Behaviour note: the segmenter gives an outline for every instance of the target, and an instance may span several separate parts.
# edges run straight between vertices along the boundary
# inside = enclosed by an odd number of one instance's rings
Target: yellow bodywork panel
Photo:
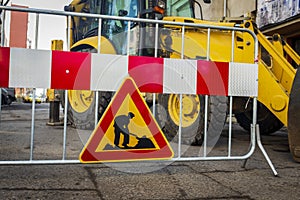
[[[71,50],[74,49],[79,49],[77,48],[83,45],[87,45],[91,47],[92,47],[97,50],[98,48],[98,36],[93,36],[95,37],[84,38],[86,39],[81,40],[74,44],[71,48]],[[100,52],[103,54],[116,54],[116,51],[112,43],[106,38],[102,36],[101,38],[100,47]]]
[[[287,117],[288,109],[289,97],[282,87],[277,83],[276,78],[277,77],[272,76],[272,74],[265,64],[263,62],[259,62],[259,71],[258,76],[259,80],[258,89],[258,100],[266,106],[286,127],[287,125]]]
[[[289,97],[292,87],[293,82],[295,77],[296,71],[284,56],[284,50],[282,44],[275,41],[273,44],[269,41],[267,39],[262,33],[258,32],[257,37],[260,44],[266,51],[269,55],[270,59],[270,63],[267,65],[261,61],[259,64],[259,87],[258,100],[266,106],[286,127],[288,124],[288,113]]]
[[[187,59],[198,59],[229,62],[232,61],[236,62],[253,63],[255,58],[254,57],[254,40],[250,34],[246,32],[235,32],[223,30],[217,29],[211,29],[209,33],[207,28],[190,27],[186,26],[184,34],[184,46],[183,57]],[[171,52],[170,58],[181,58],[182,50],[182,38],[183,36],[182,29],[176,26],[166,25],[164,26],[168,31],[168,33],[161,36],[163,48],[170,49],[172,53]],[[189,22],[213,25],[233,27],[235,23],[208,22],[210,23],[200,20],[191,19],[176,17],[167,17],[163,19],[167,21],[185,22]],[[170,46],[165,42],[167,37],[172,38],[172,43]],[[232,54],[232,48],[234,49]]]
[[[286,59],[283,54],[282,50],[280,51],[276,46],[272,45],[272,43],[267,40],[263,34],[259,32],[257,35],[257,37],[261,46],[265,48],[271,58],[271,64],[269,67],[270,71],[274,76],[278,82],[287,93],[290,94],[290,92],[295,75],[296,71],[292,66]]]

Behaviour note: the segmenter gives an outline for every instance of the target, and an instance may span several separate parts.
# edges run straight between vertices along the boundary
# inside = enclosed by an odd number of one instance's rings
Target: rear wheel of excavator
[[[181,143],[190,145],[192,144],[197,145],[202,144],[203,139],[204,127],[205,101],[205,97],[201,95],[182,95],[182,134]],[[178,140],[178,133],[180,121],[180,96],[175,94],[163,94],[158,96],[158,103],[165,109],[164,113],[160,108],[158,111],[157,117],[160,124],[164,124],[163,130],[169,140],[174,140],[176,143]],[[227,97],[211,96],[208,99],[208,144],[213,145],[221,134],[226,119],[227,105]],[[159,116],[165,116],[164,120]]]
[[[263,135],[268,135],[273,133],[279,130],[283,127],[283,123],[270,111],[269,111],[267,107],[262,104],[262,103],[258,102],[257,107],[257,125],[258,123],[260,129],[260,133]],[[239,112],[235,113],[235,118],[236,118],[239,125],[246,130],[249,131],[252,123],[253,110],[252,107],[252,100],[247,98],[244,98],[244,102],[247,108],[244,112]]]

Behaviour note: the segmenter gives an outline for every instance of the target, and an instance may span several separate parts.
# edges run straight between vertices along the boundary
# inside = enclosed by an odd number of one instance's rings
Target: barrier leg
[[[250,128],[251,130],[251,141],[253,140],[255,142],[252,142],[251,143],[248,148],[248,153],[254,144],[254,148],[256,145],[256,141],[254,140],[256,140],[255,136],[256,132],[255,129],[256,125],[255,127],[252,123]],[[246,165],[249,158],[248,158],[246,159],[245,159],[241,167],[244,168],[246,168]]]
[[[259,127],[258,123],[255,128],[256,135],[257,137],[256,141],[258,146],[266,160],[272,171],[275,177],[276,176],[278,175],[278,173],[275,168],[273,164],[265,150],[261,142]],[[241,167],[244,168],[246,167],[246,164],[248,160],[248,159],[249,158],[245,159]],[[251,132],[253,128],[251,125]],[[250,144],[248,151],[251,147],[251,146]]]
[[[263,154],[268,164],[273,172],[274,176],[277,176],[278,174],[273,164],[265,150],[261,142],[259,127],[258,123],[256,126],[257,140],[257,142],[258,146]]]

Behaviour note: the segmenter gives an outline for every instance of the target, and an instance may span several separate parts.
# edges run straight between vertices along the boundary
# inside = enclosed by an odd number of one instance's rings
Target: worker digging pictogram
[[[131,120],[135,117],[134,113],[130,112],[129,111],[128,115],[121,115],[116,117],[114,121],[114,144],[113,146],[108,144],[104,149],[105,150],[112,150],[121,148],[122,149],[136,149],[151,148],[155,148],[155,147],[151,139],[147,138],[146,136],[140,137],[136,134],[130,132],[128,126]],[[129,146],[130,139],[130,135],[136,138],[138,142],[137,142],[135,146]],[[123,135],[123,141],[121,146],[120,144],[120,136]]]

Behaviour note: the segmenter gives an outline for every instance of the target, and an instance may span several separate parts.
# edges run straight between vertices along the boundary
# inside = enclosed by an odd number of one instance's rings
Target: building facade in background
[[[27,38],[28,26],[28,13],[24,12],[17,12],[13,11],[11,12],[10,13],[10,21],[9,40],[9,47],[27,48],[27,44],[28,36]],[[19,100],[28,92],[26,88],[15,88],[15,94],[17,99]],[[23,6],[17,5],[12,4],[11,6],[19,7],[24,8],[28,8],[27,6]]]
[[[11,12],[10,23],[10,33],[9,46],[12,47],[26,48],[27,46],[27,40],[28,20],[28,13],[24,12],[17,12],[13,11]],[[13,5],[13,4],[11,5],[15,7],[27,8],[29,8],[25,6]]]
[[[207,4],[203,3],[203,0],[198,0],[202,7],[203,13],[203,19],[207,20],[211,20],[218,21],[224,18],[225,17],[235,17],[248,16],[255,12],[256,10],[256,1],[254,0],[211,0],[211,4]],[[199,19],[200,14],[200,10],[196,5],[195,13],[196,11],[196,15]]]

